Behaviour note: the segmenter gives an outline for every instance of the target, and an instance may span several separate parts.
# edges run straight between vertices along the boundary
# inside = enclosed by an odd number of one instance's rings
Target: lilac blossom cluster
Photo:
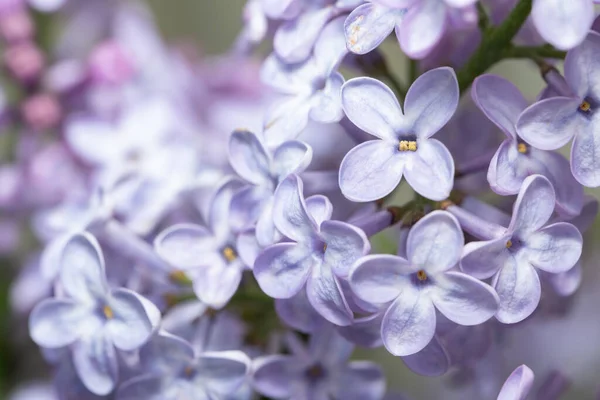
[[[566,391],[571,379],[559,370],[537,380],[528,365],[511,365],[509,377],[497,364],[504,334],[514,326],[533,323],[532,318],[560,318],[582,282],[583,235],[597,216],[598,204],[583,188],[600,187],[600,68],[600,23],[595,23],[593,0],[247,0],[242,30],[228,52],[218,57],[201,56],[187,47],[166,45],[142,4],[107,0],[9,0],[0,3],[0,28],[5,66],[12,90],[5,90],[0,119],[8,155],[0,167],[0,251],[20,258],[9,296],[15,319],[23,321],[51,371],[51,382],[31,383],[14,392],[11,400],[213,400],[224,399],[364,400],[407,399],[394,384],[394,370],[386,374],[376,362],[349,360],[355,348],[383,348],[403,361],[412,373],[429,377],[446,375],[453,385],[477,387],[473,399],[525,400],[530,392],[539,400],[554,400]],[[539,68],[546,87],[531,103],[511,81],[486,71],[500,60],[523,58]],[[380,46],[395,31],[393,48],[409,58],[408,77],[400,82]],[[46,22],[61,17],[62,27],[51,35]],[[260,56],[263,43],[272,44],[272,54]],[[570,158],[557,151],[572,141]],[[395,243],[382,250],[383,239]],[[564,73],[556,68],[564,58]]]

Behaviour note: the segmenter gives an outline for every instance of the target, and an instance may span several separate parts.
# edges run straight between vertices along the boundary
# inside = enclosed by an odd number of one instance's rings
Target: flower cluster
[[[502,356],[509,332],[564,317],[582,281],[583,235],[598,213],[598,201],[584,193],[584,187],[600,187],[600,34],[594,30],[594,0],[247,0],[242,30],[228,51],[217,59],[165,44],[146,9],[135,1],[11,0],[0,6],[0,27],[5,65],[15,94],[6,85],[0,120],[7,156],[0,166],[0,251],[20,262],[9,292],[14,319],[27,322],[29,335],[52,370],[52,384],[32,384],[13,392],[11,399],[112,400],[254,399],[357,400],[406,399],[390,374],[374,361],[349,361],[355,347],[384,349],[416,374],[429,377],[447,375],[447,382],[471,393],[460,398],[524,400],[534,385],[534,371],[525,365],[503,363]],[[500,60],[523,58],[538,66],[546,87],[531,103],[511,81],[486,71]],[[535,384],[539,400],[558,399],[573,378],[560,370],[538,372],[549,376]],[[381,46],[394,30],[393,49],[409,58],[408,77],[400,82]],[[55,20],[64,22],[53,36],[47,26]],[[263,42],[272,42],[272,54],[261,55]],[[570,158],[558,150],[572,141]],[[564,73],[556,67],[564,58]]]

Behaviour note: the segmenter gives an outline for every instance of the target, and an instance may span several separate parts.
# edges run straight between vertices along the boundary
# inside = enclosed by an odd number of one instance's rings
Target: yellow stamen
[[[588,112],[591,108],[591,104],[588,102],[584,100],[579,106],[579,108],[581,111]]]
[[[417,142],[415,141],[411,141],[403,140],[399,142],[399,147],[397,148],[401,151],[411,151],[413,152],[417,150]]]
[[[228,262],[232,262],[236,260],[237,259],[237,255],[233,249],[231,247],[227,246],[222,251],[222,253],[224,257]]]
[[[511,248],[512,246],[512,241],[510,240],[509,239],[506,243],[506,248]]]
[[[523,154],[527,152],[527,145],[524,143],[519,143],[518,146],[518,152]]]
[[[420,269],[417,273],[417,277],[419,281],[423,281],[427,280],[427,275],[425,271],[421,270]]]
[[[327,249],[327,243],[324,243],[323,248],[324,253]]]
[[[187,366],[184,370],[184,372],[187,377],[191,377],[193,375],[194,371],[192,367],[191,366]]]
[[[114,313],[111,307],[107,305],[106,304],[103,308],[103,312],[105,316],[107,319],[111,319],[114,317]]]

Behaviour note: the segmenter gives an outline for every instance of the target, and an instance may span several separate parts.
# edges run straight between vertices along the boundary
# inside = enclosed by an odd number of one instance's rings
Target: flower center
[[[314,382],[322,379],[326,376],[326,372],[322,365],[317,363],[308,368],[305,372],[305,376],[309,381]]]
[[[186,366],[184,370],[184,373],[186,377],[191,377],[194,373],[194,369],[190,366]]]
[[[513,244],[512,241],[513,240],[508,240],[506,243],[506,248],[509,249],[511,248]]]
[[[584,112],[589,112],[591,109],[591,105],[588,101],[584,100],[579,106],[579,110],[583,111]]]
[[[107,305],[106,304],[103,308],[103,313],[106,318],[106,319],[110,319],[114,318],[114,313],[111,307]]]
[[[419,281],[423,282],[424,281],[428,279],[426,272],[423,270],[419,270],[417,273],[417,277]]]
[[[398,147],[399,151],[405,152],[406,151],[411,151],[413,152],[417,151],[417,142],[414,140],[401,140]]]
[[[517,148],[518,152],[523,154],[527,153],[528,149],[527,145],[524,143],[519,143]]]
[[[237,259],[237,255],[233,248],[229,246],[227,246],[222,250],[222,254],[225,259],[230,263],[236,260]]]

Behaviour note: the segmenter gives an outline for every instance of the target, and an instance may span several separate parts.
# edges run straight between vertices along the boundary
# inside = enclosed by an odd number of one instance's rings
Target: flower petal
[[[154,335],[151,339],[139,352],[140,361],[142,368],[146,371],[158,372],[164,374],[172,373],[172,371],[179,369],[186,365],[190,364],[194,358],[194,350],[190,343],[179,337],[161,330],[158,334]],[[192,322],[188,320],[188,325]]]
[[[543,1],[534,1],[531,13],[532,18],[536,28],[542,37],[548,42],[554,46],[562,50],[568,50],[580,44],[585,38],[591,28],[595,16],[593,3],[588,0],[573,0],[569,2],[568,6],[561,0],[547,0]]]
[[[344,111],[349,119],[358,127],[364,131],[369,133],[382,139],[397,141],[397,137],[396,130],[404,125],[405,123],[401,108],[394,94],[388,86],[376,79],[365,77],[349,79],[342,87],[342,104]]]
[[[311,58],[304,62],[291,64],[283,62],[274,52],[265,59],[262,65],[260,73],[261,81],[267,85],[272,87],[281,93],[294,95],[302,93],[308,93],[310,90],[310,84],[313,80],[321,75],[321,73],[314,59]]]
[[[319,228],[323,222],[330,219],[333,211],[333,207],[329,199],[322,195],[313,195],[306,199],[306,205],[308,213],[312,216]]]
[[[416,192],[432,200],[442,200],[448,197],[453,186],[454,180],[454,161],[449,151],[442,143],[435,139],[425,139],[418,141],[418,150],[410,155],[413,157],[407,157],[404,170],[404,175],[407,181]]]
[[[226,178],[213,195],[210,204],[209,213],[207,217],[208,226],[217,240],[223,240],[230,235],[230,213],[229,213],[231,201],[233,196],[242,185],[240,180],[233,178]]]
[[[228,265],[222,264],[212,265],[198,270],[193,280],[193,285],[194,291],[200,300],[214,308],[220,309],[229,301],[236,291],[242,278],[243,262],[239,259]]]
[[[585,186],[592,187],[596,187],[600,186],[600,114],[596,112],[585,128],[580,130],[575,136],[571,151],[571,168],[573,175],[578,182]]]
[[[312,256],[310,249],[293,243],[279,243],[268,247],[262,251],[256,259],[253,270],[256,280],[263,291],[268,295],[275,298],[289,298],[295,295],[304,285],[315,262]]]
[[[310,333],[314,332],[322,326],[326,321],[313,307],[308,300],[307,295],[305,290],[300,290],[296,295],[288,299],[275,299],[275,309],[280,319],[286,324],[296,330],[306,333]]]
[[[559,222],[545,227],[529,236],[526,241],[526,249],[529,262],[535,267],[551,273],[555,273],[564,272],[572,268],[577,262],[581,256],[583,239],[579,231],[576,227],[569,223]]]
[[[533,175],[526,178],[523,183],[513,207],[513,214],[509,228],[509,231],[513,231],[521,235],[533,232],[541,228],[550,218],[554,210],[555,204],[555,192],[549,180],[543,176],[539,175]]]
[[[560,273],[553,274],[547,273],[546,277],[552,288],[558,295],[563,297],[570,296],[580,287],[582,280],[582,270],[581,263],[577,262],[570,270]]]
[[[214,251],[216,245],[214,239],[207,230],[207,229],[199,225],[189,224],[178,224],[170,227],[163,231],[155,238],[154,245],[158,254],[176,268],[187,269],[200,266],[205,264],[206,254]]]
[[[498,396],[497,400],[525,400],[527,397],[533,385],[534,375],[532,370],[525,365],[522,365],[514,370],[504,383]]]
[[[519,116],[524,109],[529,105],[517,87],[509,81],[499,76],[490,74],[484,74],[475,79],[471,92],[472,97],[476,104],[491,121],[497,126],[510,138],[517,140],[516,125]]]
[[[397,151],[397,144],[380,140],[374,140],[362,143],[349,151],[341,162],[339,176],[339,185],[344,196],[352,201],[361,202],[373,201],[381,198],[392,192],[400,182],[407,158]]]
[[[373,348],[383,346],[381,335],[381,326],[384,312],[382,311],[369,316],[355,319],[352,325],[341,327],[337,329],[341,336],[352,343],[362,347]]]
[[[265,187],[261,186],[247,185],[236,192],[231,199],[230,210],[230,220],[232,229],[238,231],[252,227],[257,221],[263,210],[263,208],[272,196],[272,191]]]
[[[522,112],[518,119],[516,127],[518,135],[528,143],[537,148],[544,150],[552,150],[557,149],[567,144],[576,133],[585,130],[585,120],[582,116],[578,115],[578,108],[581,102],[579,99],[567,97],[554,97],[545,99],[531,105]]]
[[[400,295],[405,285],[408,284],[407,276],[416,272],[418,267],[411,265],[408,261],[401,257],[390,255],[370,255],[362,258],[356,263],[349,277],[349,281],[352,292],[362,300],[373,303],[386,303],[394,300]]]
[[[486,279],[494,275],[504,264],[510,255],[507,249],[506,244],[510,238],[509,234],[500,238],[487,241],[470,242],[466,244],[463,250],[463,255],[460,261],[460,267],[466,273],[479,279]]]
[[[589,94],[590,90],[594,90],[600,77],[597,70],[594,66],[600,62],[600,35],[596,32],[591,32],[586,28],[585,34],[588,35],[581,44],[568,52],[565,61],[564,69],[565,71],[565,79],[571,88],[580,99]],[[581,0],[575,1],[581,4]]]
[[[346,326],[351,324],[353,319],[353,315],[344,296],[337,277],[333,273],[332,269],[326,264],[317,264],[312,268],[312,272],[307,282],[307,296],[309,301],[318,313],[333,324],[341,326]]]
[[[334,71],[348,52],[344,32],[344,23],[347,16],[343,15],[328,22],[320,34],[314,46],[314,57],[318,65],[320,65],[323,72],[327,75]]]
[[[153,333],[153,326],[140,299],[141,296],[130,290],[122,288],[112,292],[112,297],[109,303],[114,315],[109,321],[107,325],[108,334],[115,346],[121,350],[130,351],[137,349],[145,343]]]
[[[150,400],[163,400],[168,398],[169,393],[165,393],[170,389],[166,384],[165,378],[163,375],[155,374],[143,374],[145,375],[140,375],[126,381],[120,385],[116,395],[116,399],[121,400],[137,400],[141,399]]]
[[[298,371],[297,362],[292,356],[278,355],[260,357],[254,360],[253,365],[253,385],[258,392],[263,395],[274,398],[287,398],[292,396],[294,391],[293,387],[297,379]]]
[[[352,52],[356,54],[365,54],[375,49],[382,43],[384,39],[390,35],[397,22],[405,12],[401,10],[393,10],[386,7],[369,2],[362,5],[354,9],[350,14],[345,21],[344,28],[347,48]]]
[[[273,208],[273,219],[278,230],[284,235],[297,242],[308,242],[316,233],[317,227],[313,218],[308,214],[303,194],[303,184],[301,179],[297,176],[293,174],[283,180],[279,185],[275,193]]]
[[[463,273],[450,271],[436,278],[435,285],[435,289],[431,293],[433,303],[442,314],[455,323],[468,326],[481,324],[495,315],[498,310],[499,299],[494,290],[488,285],[474,278]]]
[[[436,320],[435,307],[429,298],[416,288],[411,285],[404,285],[403,290],[396,300],[389,307],[383,319],[381,332],[384,344],[388,351],[394,355],[401,356],[406,356],[414,354],[424,349],[434,336],[436,324]]]
[[[492,190],[499,194],[504,195],[517,194],[525,178],[530,175],[530,170],[531,166],[540,167],[539,163],[533,163],[528,156],[518,152],[517,145],[515,141],[509,139],[502,142],[494,156],[490,162],[487,174],[487,179]]]
[[[198,358],[195,368],[197,372],[196,378],[202,387],[206,387],[211,392],[221,395],[225,395],[233,393],[236,389],[242,385],[247,378],[250,368],[250,360],[242,351],[222,351],[218,352],[204,352]]]
[[[427,56],[436,45],[438,44],[447,28],[447,14],[446,6],[443,1],[433,0],[424,0],[409,9],[402,22],[400,29],[396,28],[396,33],[401,48],[408,57],[412,59],[421,59]]]
[[[428,272],[433,273],[448,270],[457,264],[460,258],[464,242],[464,236],[461,228],[456,218],[446,211],[434,211],[418,221],[410,231],[407,240],[407,255],[410,263],[423,269]]]
[[[315,121],[323,123],[332,123],[340,121],[343,118],[344,114],[341,101],[341,88],[345,81],[343,76],[338,73],[333,73],[326,82],[325,88],[317,93],[313,97],[313,104],[309,114],[310,118]]]
[[[74,343],[80,336],[80,331],[79,326],[83,321],[85,317],[85,310],[72,300],[67,298],[62,299],[56,298],[44,300],[35,306],[29,317],[29,329],[30,335],[34,342],[40,346],[48,348],[60,348]]]
[[[238,175],[247,181],[256,185],[266,182],[269,178],[270,166],[270,160],[268,155],[262,144],[256,135],[250,131],[240,130],[236,130],[231,135],[229,139],[229,162]]]
[[[427,346],[417,353],[407,356],[402,357],[403,361],[410,370],[420,375],[432,377],[436,376],[440,376],[446,373],[450,366],[450,359],[444,348],[441,344],[437,337],[434,336]]]
[[[116,351],[108,336],[102,330],[89,337],[83,339],[75,343],[73,347],[73,360],[76,372],[85,387],[93,393],[99,395],[107,395],[113,390],[118,382],[118,361]]]
[[[293,140],[282,143],[274,152],[273,157],[273,169],[279,177],[285,178],[287,176],[293,173],[297,174],[304,171],[311,163],[313,155],[313,149],[307,144],[300,141]]]
[[[249,230],[239,233],[236,240],[236,248],[240,257],[246,266],[253,268],[256,259],[262,249],[258,242],[256,238],[256,234],[253,228]]]
[[[312,107],[312,97],[309,93],[295,96],[288,96],[279,99],[269,108],[265,114],[264,129],[264,134],[266,142],[269,146],[276,146],[281,144],[286,141],[294,139],[306,128],[309,120],[309,114]]]
[[[332,268],[334,273],[338,276],[344,278],[348,276],[351,266],[358,258],[367,254],[370,250],[370,243],[364,232],[360,229],[352,225],[339,221],[324,221],[321,226],[321,234],[327,246],[324,256],[324,262]]]
[[[378,400],[383,398],[386,390],[386,384],[384,375],[380,366],[372,362],[366,361],[354,361],[349,363],[342,371],[337,386],[336,384],[337,392],[334,398],[353,400]]]
[[[458,82],[453,69],[449,67],[440,67],[426,72],[418,77],[408,90],[404,106],[405,115],[413,124],[413,133],[419,138],[429,138],[441,129],[450,119],[454,114],[458,106],[459,96]]]

